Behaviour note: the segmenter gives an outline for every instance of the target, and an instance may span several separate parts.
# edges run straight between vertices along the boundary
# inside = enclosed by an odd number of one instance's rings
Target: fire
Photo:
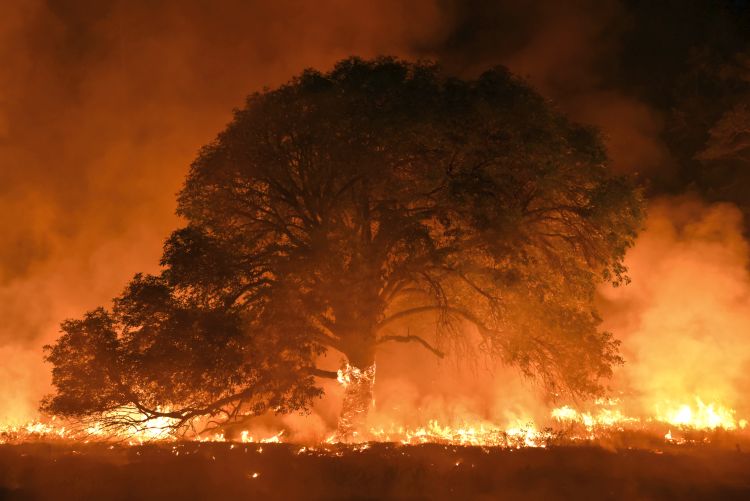
[[[721,428],[727,430],[744,429],[747,425],[747,420],[744,419],[736,420],[734,410],[715,403],[705,404],[700,397],[695,397],[695,406],[684,404],[674,407],[669,408],[663,413],[657,415],[657,420],[677,426],[698,429],[712,429]]]
[[[735,419],[736,411],[728,407],[715,403],[706,404],[699,396],[693,398],[695,405],[683,404],[675,406],[667,403],[658,406],[653,416],[639,417],[627,416],[619,408],[602,408],[595,412],[580,412],[569,406],[565,406],[551,410],[551,417],[561,423],[576,423],[581,424],[591,433],[589,438],[596,438],[595,430],[601,430],[648,429],[650,425],[659,423],[672,426],[682,430],[709,431],[720,429],[729,431],[745,429],[748,423],[746,419]],[[668,443],[683,443],[672,436],[672,428],[663,436]]]
[[[551,417],[558,422],[577,422],[582,424],[589,430],[599,427],[612,427],[621,426],[628,423],[635,423],[640,421],[636,418],[626,416],[618,409],[600,409],[595,412],[580,412],[568,406],[561,407],[551,410]]]
[[[337,380],[344,387],[343,411],[338,422],[337,441],[360,441],[359,430],[364,423],[369,409],[373,405],[372,394],[375,381],[376,367],[375,363],[364,369],[358,368],[346,363],[344,367],[337,372]]]
[[[592,412],[592,411],[581,412],[567,405],[552,410],[550,415],[553,420],[563,423],[581,423],[587,430],[591,431],[597,428],[621,428],[629,424],[639,423],[640,419],[624,415],[620,409],[616,408],[608,408],[604,407]],[[608,402],[609,406],[617,404],[617,400]]]
[[[250,435],[248,430],[242,430],[240,438],[240,442],[245,443],[281,443],[281,437],[284,433],[284,429],[275,435],[266,438],[262,438],[256,441],[253,436]]]
[[[739,418],[735,409],[718,402],[708,401],[696,395],[682,401],[666,400],[654,405],[653,412],[629,414],[620,399],[598,399],[585,408],[564,405],[550,409],[546,419],[534,420],[531,413],[520,413],[503,423],[468,415],[453,422],[442,422],[437,419],[427,419],[424,425],[406,426],[391,418],[372,417],[381,424],[368,423],[366,413],[355,433],[343,438],[339,430],[324,440],[326,444],[352,443],[359,447],[371,442],[391,442],[406,445],[435,443],[446,445],[515,448],[526,447],[545,447],[553,443],[567,443],[579,441],[595,441],[612,433],[637,430],[662,437],[665,443],[679,445],[688,442],[687,431],[711,432],[721,430],[739,433],[747,428],[747,419]],[[46,421],[35,421],[24,425],[0,427],[0,444],[38,440],[49,441],[115,441],[135,446],[146,442],[185,440],[203,442],[226,442],[259,445],[257,452],[262,452],[261,444],[275,444],[296,439],[284,429],[270,435],[254,433],[249,429],[228,436],[222,428],[210,433],[178,434],[175,419],[163,417],[148,420],[134,408],[122,408],[103,416],[100,421],[82,423],[62,422],[54,417]],[[364,371],[349,366],[339,371],[339,382],[348,392],[362,385],[371,386],[375,375],[374,366]],[[126,427],[113,428],[109,419],[127,417],[131,424]]]
[[[345,366],[337,371],[337,380],[345,389],[354,383],[357,384],[363,381],[368,382],[372,380],[374,383],[374,378],[376,367],[375,363],[366,369],[358,368],[346,363]]]
[[[446,424],[432,418],[425,426],[407,427],[394,423],[387,426],[372,427],[358,435],[354,441],[366,447],[368,442],[392,442],[408,445],[435,443],[446,445],[514,448],[527,447],[545,447],[560,437],[563,441],[596,440],[602,434],[615,431],[636,430],[656,430],[661,426],[664,442],[672,444],[684,444],[686,440],[674,434],[675,428],[679,431],[711,431],[719,429],[737,432],[747,429],[747,419],[737,419],[735,410],[714,402],[706,403],[699,397],[694,397],[694,404],[671,405],[666,403],[652,416],[629,416],[620,409],[617,401],[599,402],[599,408],[585,411],[566,405],[551,409],[547,426],[541,426],[530,418],[516,419],[502,425],[479,419],[468,419],[457,425]],[[271,444],[285,442],[285,429],[269,436],[252,435],[250,430],[242,430],[237,439],[230,439],[223,433],[178,438],[173,432],[172,422],[165,418],[158,418],[128,432],[109,433],[105,423],[93,423],[83,427],[62,423],[54,417],[47,422],[36,421],[20,426],[7,426],[0,429],[0,443],[18,443],[33,440],[56,441],[125,441],[129,446],[158,441],[194,440],[200,442],[230,442],[250,444]],[[333,433],[324,442],[334,444],[340,441],[338,434]],[[133,414],[134,419],[143,417]]]
[[[398,442],[407,445],[434,443],[465,446],[519,447],[544,447],[548,434],[539,431],[533,422],[518,422],[506,428],[484,423],[476,425],[467,424],[457,427],[442,425],[436,420],[430,420],[427,426],[414,428],[394,427],[387,430],[382,428],[370,430],[370,434],[375,441]]]
[[[46,422],[35,421],[22,425],[12,425],[0,427],[0,444],[30,441],[78,441],[86,443],[93,441],[105,442],[110,441],[124,442],[130,445],[138,445],[149,442],[188,440],[200,442],[229,442],[224,433],[216,433],[209,435],[198,434],[190,436],[179,436],[175,434],[176,419],[161,417],[145,420],[146,416],[131,408],[124,408],[108,414],[98,421],[83,423],[58,424],[59,420],[54,416]],[[240,433],[239,443],[281,443],[285,430],[280,431],[274,435],[256,438],[247,429]],[[107,418],[127,416],[132,419],[133,424],[126,428],[111,428]]]
[[[367,423],[366,412],[356,432],[343,438],[339,430],[324,441],[329,444],[354,443],[356,447],[367,446],[367,442],[391,442],[406,445],[415,445],[433,443],[456,446],[500,447],[504,448],[545,447],[553,443],[567,443],[579,441],[595,441],[611,433],[637,430],[661,436],[666,444],[680,445],[688,442],[686,432],[725,430],[739,433],[747,428],[748,421],[737,417],[737,412],[727,405],[703,399],[697,395],[687,399],[693,403],[664,401],[654,406],[652,413],[628,414],[619,399],[599,399],[583,410],[567,404],[551,409],[546,418],[537,421],[522,412],[503,423],[478,418],[468,415],[455,422],[442,422],[437,419],[427,419],[427,424],[409,427],[387,419],[376,426]],[[20,426],[7,426],[0,429],[0,444],[38,440],[49,441],[115,441],[134,445],[157,441],[191,440],[201,442],[227,442],[259,445],[257,452],[262,452],[262,445],[285,442],[289,434],[283,429],[271,435],[254,433],[250,429],[242,430],[238,435],[228,435],[221,428],[212,433],[177,434],[176,420],[164,417],[148,420],[134,408],[122,408],[103,416],[100,421],[81,423],[64,423],[54,417],[47,421],[36,421]],[[346,391],[373,384],[374,366],[364,371],[348,366],[339,372],[339,381]],[[113,428],[110,419],[124,417],[129,418],[130,426]],[[293,431],[290,441],[294,441]]]
[[[91,422],[58,425],[58,419],[54,416],[47,422],[35,421],[22,426],[12,426],[0,427],[0,444],[20,442],[27,440],[64,440],[88,442],[93,441],[104,441],[112,439],[126,440],[129,445],[141,444],[145,442],[169,440],[174,440],[174,419],[163,417],[147,420],[145,416],[133,408],[122,408],[106,414],[99,420]],[[126,427],[112,428],[109,419],[124,416],[129,418],[132,424]]]

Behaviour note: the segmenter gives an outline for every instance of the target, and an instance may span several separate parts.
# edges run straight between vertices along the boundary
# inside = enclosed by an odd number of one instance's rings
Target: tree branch
[[[397,335],[387,335],[389,336],[384,336],[378,339],[377,344],[391,341],[407,343],[408,342],[415,342],[419,343],[434,354],[441,359],[445,357],[445,353],[430,345],[427,341],[420,337],[415,335],[407,335],[403,336]]]
[[[375,328],[376,332],[382,330],[386,325],[396,321],[410,316],[428,312],[451,313],[461,317],[477,327],[483,336],[489,336],[500,333],[489,328],[474,315],[462,309],[449,306],[430,305],[426,305],[405,310],[400,311],[381,321]]]
[[[425,306],[417,307],[397,312],[381,321],[375,328],[376,332],[384,328],[388,324],[407,317],[423,313],[438,311],[446,311],[445,307],[434,305],[429,305]]]
[[[321,378],[338,379],[338,373],[334,371],[329,371],[317,368],[318,367],[311,367],[306,370],[312,375]]]

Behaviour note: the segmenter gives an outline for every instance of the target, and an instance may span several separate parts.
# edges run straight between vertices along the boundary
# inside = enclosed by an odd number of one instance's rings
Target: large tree
[[[524,83],[499,67],[469,81],[446,77],[436,65],[384,58],[368,61],[354,58],[341,61],[328,73],[309,70],[279,88],[251,95],[224,131],[198,154],[179,197],[178,213],[188,222],[165,242],[160,276],[137,275],[109,310],[99,309],[62,324],[63,335],[48,350],[56,392],[42,403],[46,411],[73,417],[97,416],[117,425],[168,417],[180,431],[207,416],[222,424],[272,409],[280,413],[305,408],[322,392],[314,379],[338,374],[316,368],[316,360],[329,349],[340,352],[347,361],[337,377],[347,385],[340,427],[342,437],[352,432],[369,406],[378,345],[388,342],[418,343],[439,357],[473,336],[482,350],[541,382],[551,394],[595,395],[619,359],[616,339],[598,329],[599,320],[592,304],[597,283],[626,281],[622,258],[635,236],[642,217],[640,195],[626,179],[612,175],[596,131],[571,122]]]

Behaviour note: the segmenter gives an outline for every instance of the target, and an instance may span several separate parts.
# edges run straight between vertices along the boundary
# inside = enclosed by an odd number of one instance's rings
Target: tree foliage
[[[328,73],[309,70],[279,88],[251,95],[224,131],[199,153],[179,195],[178,213],[188,222],[165,242],[160,276],[136,276],[108,312],[101,308],[62,325],[63,335],[48,351],[56,392],[42,404],[48,412],[84,417],[131,405],[148,417],[167,415],[184,425],[199,415],[227,420],[273,408],[280,412],[304,408],[321,393],[313,377],[333,375],[315,368],[316,359],[330,348],[342,353],[353,367],[370,367],[380,342],[417,342],[441,356],[474,331],[483,350],[542,382],[552,395],[567,392],[585,396],[601,392],[601,381],[620,360],[615,339],[598,329],[599,321],[592,304],[596,285],[603,281],[619,284],[626,279],[622,258],[636,235],[642,217],[640,195],[626,179],[611,175],[597,131],[572,123],[524,83],[498,67],[470,81],[445,76],[436,65],[384,58],[368,61],[352,58],[340,62]],[[418,336],[404,328],[417,325]]]

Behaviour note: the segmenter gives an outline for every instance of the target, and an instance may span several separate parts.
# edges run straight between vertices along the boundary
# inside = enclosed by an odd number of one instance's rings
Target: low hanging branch
[[[307,369],[310,374],[314,376],[322,378],[337,379],[338,375],[337,371],[329,371],[317,368],[318,367],[312,367]]]
[[[405,343],[412,342],[416,342],[420,344],[430,351],[434,354],[441,359],[445,357],[445,353],[441,351],[434,347],[421,337],[414,335],[387,335],[389,336],[384,336],[378,339],[377,343],[379,344],[391,341]]]

